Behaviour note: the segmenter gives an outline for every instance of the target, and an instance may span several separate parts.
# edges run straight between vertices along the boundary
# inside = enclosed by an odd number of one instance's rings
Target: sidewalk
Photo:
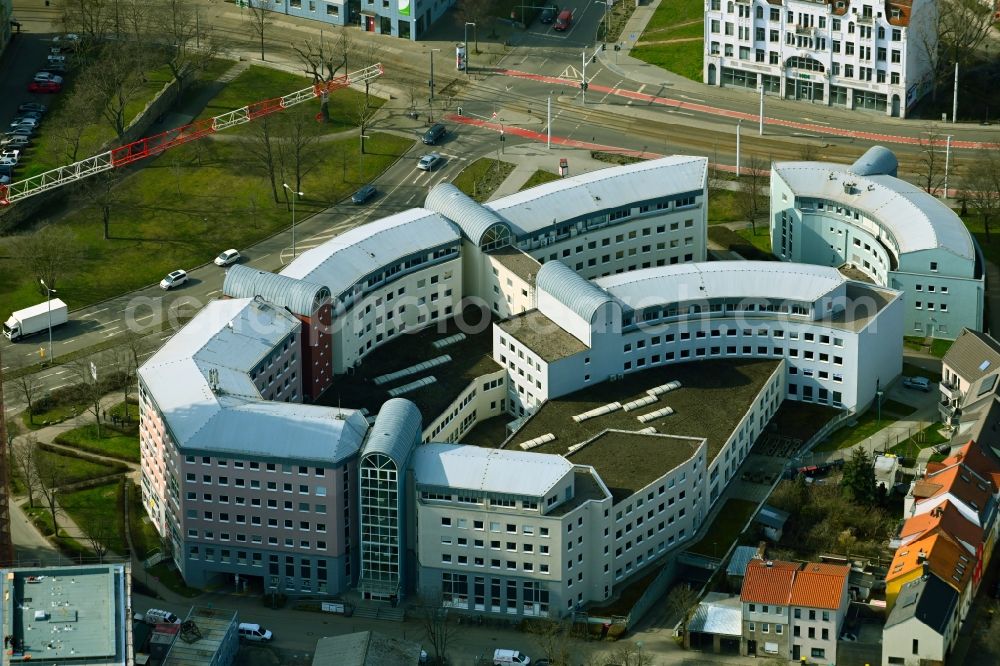
[[[578,175],[609,167],[609,163],[592,158],[588,150],[555,146],[549,151],[542,145],[528,143],[509,147],[499,159],[515,163],[515,169],[500,185],[490,198],[492,200],[518,192],[535,172],[540,170],[558,174],[560,158],[568,159],[570,175]]]

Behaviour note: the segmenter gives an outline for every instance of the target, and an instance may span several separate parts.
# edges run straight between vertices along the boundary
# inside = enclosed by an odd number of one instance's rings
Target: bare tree
[[[992,218],[1000,214],[1000,157],[994,149],[982,152],[977,161],[968,165],[964,171],[963,182],[965,200],[976,211],[983,223],[986,242],[991,242],[990,235],[990,222]]]
[[[810,142],[804,142],[799,146],[798,153],[798,158],[803,161],[816,161],[819,157],[819,151],[817,146]]]
[[[740,217],[751,224],[752,232],[756,235],[756,222],[768,214],[768,198],[765,190],[768,185],[768,177],[766,163],[760,156],[752,155],[747,162],[739,180],[735,204]]]
[[[478,40],[478,28],[489,29],[493,35],[494,22],[497,12],[497,0],[457,0],[456,5],[455,18],[458,25],[464,27],[467,22],[477,24],[474,32],[475,44],[475,53],[479,53]]]
[[[157,26],[164,44],[165,63],[183,90],[194,72],[203,68],[208,61],[218,55],[221,45],[216,33],[211,29],[211,25],[202,26],[200,18],[200,7],[191,0],[161,0],[152,7],[151,17]]]
[[[972,61],[975,53],[983,44],[992,26],[992,3],[975,0],[940,0],[925,4],[924,15],[915,19],[925,22],[924,30],[917,31],[920,36],[919,48],[926,58],[932,74],[932,97],[936,99],[938,85],[950,79],[952,67],[956,62],[963,65]]]
[[[92,124],[96,122],[100,116],[99,108],[103,100],[98,100],[95,89],[85,86],[73,87],[72,95],[53,117],[46,130],[55,138],[57,147],[70,163],[78,160],[84,134]]]
[[[552,666],[570,666],[574,663],[574,655],[572,650],[571,625],[569,621],[558,621],[544,620],[532,625],[531,631],[536,637],[538,643],[544,655]]]
[[[90,203],[100,211],[103,228],[103,240],[110,240],[110,222],[113,210],[122,202],[123,192],[117,188],[124,176],[121,172],[114,170],[99,173],[87,180],[86,184],[81,190]]]
[[[285,181],[294,181],[295,191],[301,191],[303,179],[321,162],[322,154],[319,138],[318,124],[314,123],[304,114],[288,114],[277,119],[281,133],[277,141],[280,170]]]
[[[615,650],[609,659],[603,659],[599,660],[599,664],[613,663],[617,666],[651,666],[655,663],[653,657],[645,652],[641,645],[625,644]]]
[[[41,488],[38,468],[36,462],[38,457],[37,438],[32,432],[22,437],[14,439],[9,451],[12,467],[19,475],[28,495],[29,507],[34,508],[34,501]]]
[[[673,587],[666,596],[665,605],[665,609],[670,622],[683,621],[685,625],[693,608],[698,602],[698,594],[689,584],[678,584]]]
[[[38,477],[38,490],[45,507],[49,511],[53,525],[54,534],[58,537],[59,531],[57,520],[60,510],[57,500],[57,495],[61,486],[65,483],[66,477],[65,466],[58,461],[56,456],[48,456],[36,455],[34,461]]]
[[[114,0],[64,0],[60,4],[60,24],[65,31],[79,34],[83,40],[91,43],[105,38],[112,30],[115,24],[114,5]]]
[[[114,0],[114,12],[116,33],[118,37],[138,43],[148,42],[152,39],[162,40],[162,31],[165,26],[154,19],[152,10],[153,6],[161,3],[150,3],[146,0]]]
[[[34,416],[33,412],[34,404],[42,391],[43,387],[36,374],[32,372],[23,371],[8,382],[13,385],[15,393],[25,401],[29,418],[29,423],[34,425]],[[13,364],[15,368],[24,369],[28,364],[24,361],[17,361]]]
[[[139,95],[145,83],[144,69],[147,62],[147,49],[135,43],[117,43],[103,48],[93,63],[81,73],[77,86],[84,89],[103,105],[101,113],[115,131],[119,139],[123,136],[127,125],[131,118],[127,117],[127,108]]]
[[[84,359],[79,359],[70,362],[68,366],[71,372],[78,382],[77,388],[80,392],[80,397],[87,405],[87,410],[94,416],[97,429],[97,438],[102,439],[102,411],[100,402],[104,391],[104,386],[97,372],[97,362]]]
[[[929,193],[933,193],[944,184],[944,159],[941,148],[936,145],[943,139],[935,125],[928,125],[919,141],[921,151],[919,161],[919,171],[918,176],[920,185]]]
[[[118,525],[108,519],[102,511],[87,510],[76,516],[75,520],[85,536],[87,543],[98,559],[98,563],[103,563],[103,559],[110,549],[108,544],[118,531]]]
[[[447,661],[448,648],[458,633],[458,625],[450,620],[448,616],[448,609],[443,608],[439,602],[436,606],[431,606],[424,609],[422,618],[425,637],[430,644],[433,657],[433,663],[439,666],[443,666]]]
[[[22,272],[33,278],[38,285],[40,294],[46,293],[38,281],[43,280],[52,289],[56,289],[64,273],[80,255],[75,234],[63,227],[47,226],[33,233],[11,238],[8,242],[9,252],[19,266]]]
[[[261,61],[265,60],[265,38],[269,28],[271,21],[270,11],[267,0],[246,0],[248,9],[247,20],[255,37],[259,38]]]
[[[252,167],[261,172],[268,180],[270,184],[273,198],[276,203],[280,202],[277,187],[276,175],[278,164],[278,152],[274,132],[274,119],[270,116],[264,116],[251,125],[251,140],[242,143]]]
[[[292,49],[296,53],[306,75],[310,77],[314,83],[326,82],[332,80],[342,70],[346,71],[348,55],[353,47],[353,41],[348,31],[342,28],[335,30],[333,39],[322,40],[307,39],[300,45],[292,43]]]

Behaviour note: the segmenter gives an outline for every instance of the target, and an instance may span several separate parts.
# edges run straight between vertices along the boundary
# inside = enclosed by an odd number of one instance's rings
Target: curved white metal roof
[[[392,398],[381,406],[364,445],[362,455],[381,454],[388,456],[400,469],[404,466],[414,446],[420,442],[422,417],[416,405],[410,401],[402,398]]]
[[[367,275],[392,265],[405,258],[462,239],[459,229],[440,214],[423,208],[413,208],[351,229],[317,247],[303,253],[281,271],[281,275],[304,280],[328,287],[335,299]]]
[[[537,274],[535,283],[537,289],[547,293],[589,323],[597,310],[603,305],[614,300],[607,292],[581,276],[558,260],[551,260],[542,265]]]
[[[975,251],[971,235],[959,217],[940,201],[917,186],[889,175],[862,176],[851,171],[852,166],[820,162],[780,162],[773,165],[772,173],[781,177],[796,196],[828,200],[843,204],[864,212],[891,232],[902,253],[941,249],[970,260],[975,260]],[[849,182],[854,184],[849,193],[844,188]]]
[[[535,453],[457,444],[432,443],[419,446],[415,450],[412,462],[416,483],[420,484],[465,490],[539,497],[544,496],[548,492],[573,469],[573,464],[561,455]]]
[[[320,304],[331,296],[327,287],[237,264],[227,269],[224,280],[223,291],[227,296],[235,298],[251,298],[255,296],[261,296],[267,301],[290,309],[293,313],[304,316],[312,316]]]
[[[596,279],[595,284],[634,310],[662,304],[695,300],[719,298],[773,299],[812,303],[848,281],[836,268],[799,263],[754,261],[720,261],[678,264],[633,271]]]
[[[509,229],[510,225],[492,210],[475,201],[451,183],[442,182],[433,187],[426,197],[424,207],[437,212],[451,220],[460,227],[470,241],[477,245],[481,245],[483,237],[489,229],[497,225],[502,225]]]
[[[248,373],[292,332],[301,330],[301,323],[285,310],[258,298],[213,300],[139,368],[139,374],[146,389],[161,412],[172,437],[180,448],[219,451],[244,455],[284,457],[334,463],[356,453],[360,449],[368,424],[361,412],[285,402],[264,400]],[[218,391],[209,384],[209,372],[218,371]]]
[[[638,202],[678,194],[703,190],[706,184],[708,160],[704,157],[675,155],[633,164],[608,168],[554,181],[497,199],[485,205],[510,223],[519,237],[544,228],[559,222],[584,216],[596,211],[619,207]]]

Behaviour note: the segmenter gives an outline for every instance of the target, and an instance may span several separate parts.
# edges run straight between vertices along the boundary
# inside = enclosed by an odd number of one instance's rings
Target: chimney
[[[768,567],[773,567],[773,561],[769,560],[768,559],[765,563],[765,566]]]
[[[926,560],[922,562],[922,576],[926,579],[929,575],[930,571],[929,570],[929,564]]]
[[[917,564],[925,564],[927,559],[925,551],[923,549],[919,549],[917,556]]]
[[[756,553],[755,558],[763,560],[766,552],[767,542],[761,539],[758,544]]]

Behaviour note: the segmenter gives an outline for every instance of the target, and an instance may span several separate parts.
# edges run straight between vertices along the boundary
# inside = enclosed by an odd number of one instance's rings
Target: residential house
[[[929,575],[919,577],[906,583],[901,588],[897,602],[888,616],[883,630],[882,651],[882,666],[934,663],[943,664],[955,640],[961,623],[959,615],[959,596],[955,589],[935,576]]]
[[[958,428],[960,432],[978,421],[981,408],[993,402],[1000,373],[1000,343],[987,334],[964,328],[942,360],[942,379],[939,385],[941,397],[939,408],[942,422]]]

